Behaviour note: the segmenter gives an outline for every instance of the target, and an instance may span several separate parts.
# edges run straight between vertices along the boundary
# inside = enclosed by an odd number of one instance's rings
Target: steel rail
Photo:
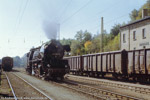
[[[4,73],[6,77],[10,87],[13,94],[15,100],[18,100],[16,96],[12,86],[10,81],[5,71]]]
[[[99,100],[106,100],[106,98],[102,96],[97,96],[93,94],[85,92],[81,90],[78,90],[78,89],[67,86],[63,85],[53,81],[53,84],[67,88],[72,90],[75,91],[82,92],[80,93],[86,94],[93,97],[97,98]],[[22,72],[25,74],[26,74],[24,71]],[[34,77],[37,78],[39,77]],[[48,81],[47,80],[47,82],[48,82]]]
[[[21,77],[13,73],[13,74],[22,80],[33,88],[46,97],[50,100],[54,100],[42,91],[34,86],[30,83]]]
[[[108,86],[117,88],[126,89],[139,93],[146,94],[150,94],[150,88],[143,87],[135,86],[124,84],[112,82],[106,82],[99,80],[94,80],[96,81],[92,82],[92,84],[96,84]],[[69,77],[74,78],[79,80],[83,80],[81,81],[85,80],[86,81],[87,80],[88,81],[89,80],[90,82],[90,84],[92,80],[88,79],[87,78],[85,79],[84,77],[84,79],[80,77],[72,76],[73,75],[70,76],[69,74]]]
[[[114,96],[114,94],[117,99],[119,98],[123,98],[121,99],[126,98],[127,100],[131,100],[129,99],[134,100],[143,100],[143,98],[139,98],[131,96],[125,95],[118,93],[107,90],[96,88],[86,85],[80,84],[81,83],[70,82],[65,80],[64,82],[66,82],[72,84],[77,85],[83,88],[88,88],[90,90],[96,91],[105,95],[109,95],[108,94],[111,96]]]
[[[55,82],[52,82],[55,84],[59,86],[61,86],[72,90],[75,91],[85,94],[94,98],[96,98],[96,100],[98,99],[99,100],[106,100],[108,98],[106,96],[102,95],[98,96],[94,94],[86,92],[80,89],[76,88],[74,88],[71,86],[66,85]]]

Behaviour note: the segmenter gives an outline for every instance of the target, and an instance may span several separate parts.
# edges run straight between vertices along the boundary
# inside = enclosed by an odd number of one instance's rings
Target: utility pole
[[[103,17],[101,17],[101,52],[103,52]]]
[[[57,39],[60,40],[60,24],[58,22],[57,27]]]

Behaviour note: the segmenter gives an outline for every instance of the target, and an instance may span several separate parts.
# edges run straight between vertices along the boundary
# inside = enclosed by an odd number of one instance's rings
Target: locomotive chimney
[[[144,18],[148,16],[148,9],[143,9],[142,12],[142,18]]]

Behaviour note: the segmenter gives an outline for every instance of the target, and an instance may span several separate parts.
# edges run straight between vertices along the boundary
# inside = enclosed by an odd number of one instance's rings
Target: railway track
[[[4,72],[5,75],[7,79],[8,83],[13,95],[14,100],[17,100],[17,98],[15,94],[14,90],[8,77],[6,73]]]
[[[76,81],[87,82],[94,85],[99,85],[107,87],[111,87],[116,88],[129,90],[134,92],[143,94],[150,95],[150,88],[137,86],[137,84],[135,87],[135,84],[131,85],[127,85],[126,83],[124,84],[122,84],[118,82],[112,82],[108,81],[110,82],[95,79],[94,81],[89,79],[90,78],[84,78],[86,77],[83,78],[79,76],[68,75],[66,76],[69,76],[69,80],[71,76],[71,80],[72,79],[74,78]]]
[[[86,94],[93,97],[94,98],[98,100],[143,100],[145,99],[131,96],[125,95],[118,93],[107,90],[102,89],[94,87],[95,86],[84,85],[80,83],[76,82],[74,82],[67,80],[62,81],[64,82],[58,83],[57,82],[54,84],[57,84],[67,88],[71,89],[75,91],[82,92],[80,93]]]
[[[136,97],[132,95],[122,95],[125,93],[120,93],[111,91],[106,89],[104,89],[100,87],[99,86],[99,85],[107,87],[108,86],[109,88],[113,86],[111,85],[115,85],[112,87],[115,88],[127,89],[125,87],[123,88],[123,86],[121,84],[117,85],[114,83],[114,84],[107,82],[109,84],[105,84],[107,83],[103,81],[100,82],[98,79],[98,81],[94,80],[95,81],[91,80],[90,80],[86,78],[82,79],[84,78],[76,77],[77,76],[73,77],[73,76],[70,78],[75,78],[75,81],[73,81],[66,79],[62,82],[54,82],[54,84],[67,88],[69,88],[70,89],[78,92],[81,93],[91,96],[96,99],[99,100],[107,100],[105,99],[112,100],[145,100],[144,98],[140,97]],[[82,83],[87,83],[85,84]]]
[[[13,88],[13,85],[12,85],[10,80],[6,72],[5,73],[5,74],[7,78],[9,85],[13,94],[14,98],[10,98],[12,99],[19,100],[25,99],[29,99],[42,100],[40,99],[45,100],[54,100],[52,98],[42,91],[34,86],[34,85],[30,83],[24,79],[17,75],[13,73],[10,74],[12,74],[19,79],[23,81],[26,85],[23,86],[27,86],[27,85],[33,89],[34,89],[34,91],[30,91],[29,91],[31,95],[33,94],[34,96],[34,93],[32,93],[36,91],[37,93],[35,94],[39,96],[37,97],[33,97],[35,96],[31,97],[25,96],[21,95],[23,96],[19,95],[19,98],[17,95],[15,91],[15,88]],[[20,82],[19,80],[18,82]]]
[[[94,81],[87,78],[83,78],[71,75],[68,75],[72,78],[71,79],[73,78],[78,81],[87,82],[91,83],[89,84],[97,85],[101,85],[102,87],[102,85],[106,87],[110,87],[124,89],[139,93],[143,94],[150,95],[150,88],[145,87],[135,86],[135,84],[131,85],[127,85],[126,83],[124,84],[122,84],[118,82],[110,82],[99,80],[94,80]]]

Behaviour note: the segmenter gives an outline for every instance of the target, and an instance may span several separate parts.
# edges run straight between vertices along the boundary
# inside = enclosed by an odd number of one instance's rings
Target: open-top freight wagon
[[[126,50],[111,52],[106,52],[102,53],[90,54],[79,56],[77,56],[67,57],[63,59],[67,59],[69,62],[70,68],[70,72],[71,74],[82,75],[86,75],[94,77],[104,77],[104,76],[109,74],[116,78],[135,80],[136,81],[150,82],[150,49],[140,49],[142,50],[138,50],[126,51]]]

